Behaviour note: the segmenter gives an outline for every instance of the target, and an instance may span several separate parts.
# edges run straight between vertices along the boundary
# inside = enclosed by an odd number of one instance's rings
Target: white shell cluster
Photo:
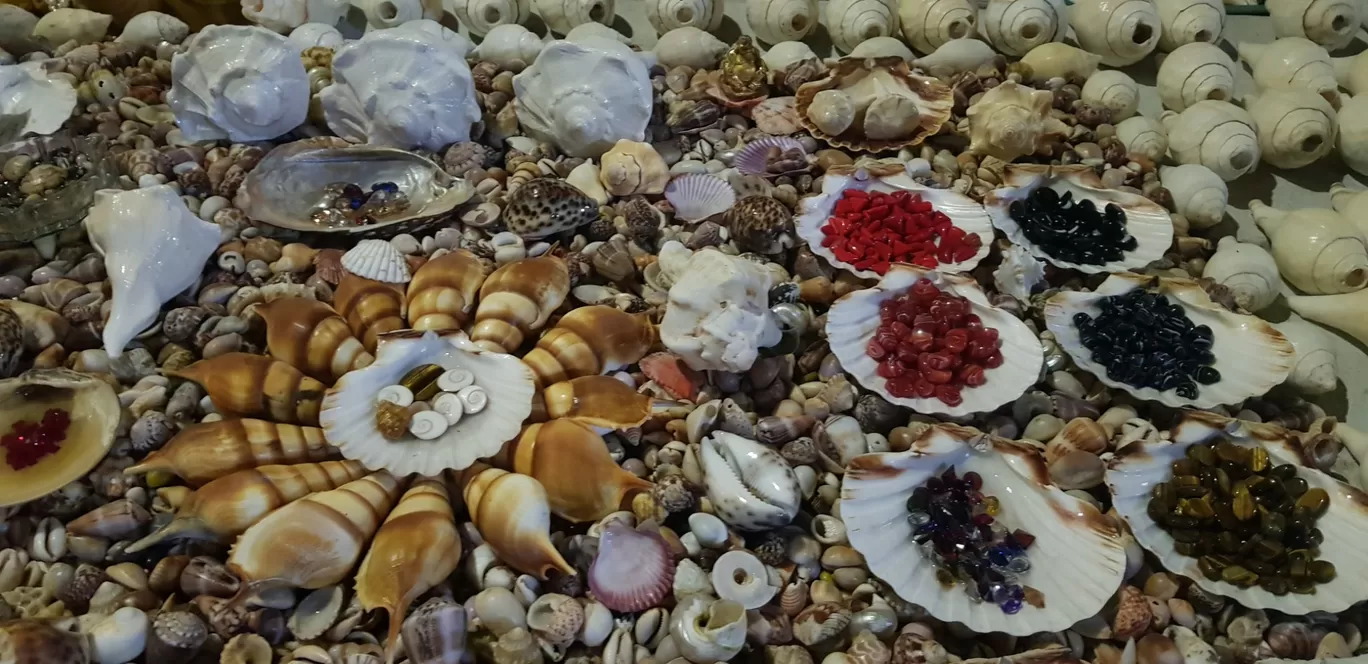
[[[186,52],[176,54],[172,60],[172,88],[167,94],[167,101],[184,136],[193,141],[228,139],[238,143],[273,139],[298,127],[306,119],[310,95],[309,81],[297,49],[286,37],[260,27],[215,25],[200,31],[191,42]]]
[[[568,156],[598,157],[620,140],[643,141],[652,112],[653,94],[647,66],[629,48],[615,41],[590,36],[573,42],[568,40],[551,42],[539,55],[531,67],[513,78],[518,122],[531,137],[558,145]]]
[[[451,426],[459,423],[463,416],[479,413],[489,405],[489,397],[484,388],[474,385],[475,377],[471,371],[464,369],[451,369],[442,373],[436,381],[439,392],[427,401],[416,401],[413,392],[408,388],[399,384],[390,385],[383,388],[377,393],[377,400],[386,401],[408,408],[413,412],[408,431],[420,440],[432,440],[442,435]]]

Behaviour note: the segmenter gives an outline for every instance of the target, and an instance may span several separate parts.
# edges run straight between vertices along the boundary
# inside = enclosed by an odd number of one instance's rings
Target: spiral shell
[[[974,36],[977,20],[977,8],[968,0],[903,0],[899,3],[898,17],[903,35],[915,50],[923,54],[928,54],[947,41]]]
[[[1165,166],[1160,168],[1160,182],[1173,195],[1175,211],[1187,219],[1192,228],[1199,229],[1208,228],[1220,223],[1224,218],[1229,195],[1226,183],[1210,169],[1199,164],[1186,164],[1175,167]]]
[[[379,335],[406,327],[403,315],[403,294],[399,287],[367,279],[348,273],[341,281],[334,295],[333,305],[339,315],[343,317],[352,331],[362,342],[368,352],[375,353]]]
[[[720,27],[724,14],[724,0],[648,0],[645,5],[648,20],[658,33],[663,35],[671,30],[682,27],[695,27],[705,31],[715,31]]]
[[[550,541],[550,510],[545,489],[533,477],[509,473],[478,462],[456,475],[456,481],[462,488],[463,496],[472,521],[488,545],[512,568],[545,579],[548,572],[554,569],[569,574],[576,574],[575,570],[561,555]]]
[[[611,26],[615,17],[615,0],[534,0],[534,5],[538,13],[551,31],[564,35],[576,26],[593,22]]]
[[[1260,149],[1253,118],[1247,111],[1227,102],[1208,99],[1196,102],[1181,113],[1166,112],[1160,117],[1169,134],[1169,143],[1176,161],[1183,164],[1202,164],[1228,182],[1248,173],[1257,167]]]
[[[473,254],[465,250],[457,250],[428,261],[414,275],[407,292],[407,316],[414,330],[458,329],[463,327],[473,309],[481,285],[485,278],[484,267]]]
[[[1352,293],[1360,291],[1368,281],[1368,239],[1351,221],[1336,211],[1317,208],[1304,208],[1283,212],[1254,199],[1248,206],[1256,223],[1268,238],[1281,275],[1301,292],[1311,294]]]
[[[1295,363],[1287,381],[1289,385],[1306,394],[1321,394],[1334,390],[1338,383],[1337,372],[1337,362],[1334,337],[1328,331],[1293,314],[1287,321],[1273,324],[1292,344],[1296,352]]]
[[[1162,29],[1156,7],[1150,0],[1122,0],[1116,3],[1105,0],[1081,0],[1072,7],[1071,19],[1079,44],[1083,49],[1101,56],[1104,64],[1115,67],[1127,66],[1140,61],[1150,54],[1157,46]]]
[[[1133,78],[1123,72],[1115,70],[1101,70],[1090,76],[1082,87],[1080,99],[1085,103],[1095,107],[1104,107],[1110,111],[1110,120],[1114,125],[1135,115],[1139,102],[1139,87]]]
[[[529,606],[526,618],[529,629],[544,642],[555,647],[564,647],[569,645],[575,638],[583,625],[585,617],[584,607],[573,598],[562,594],[550,593],[539,597]]]
[[[1157,8],[1162,28],[1158,46],[1161,51],[1170,52],[1185,44],[1200,42],[1214,44],[1218,42],[1224,27],[1226,14],[1223,2],[1219,0],[1154,0]]]
[[[1060,0],[989,0],[981,20],[981,31],[997,50],[1009,56],[1021,56],[1037,46],[1049,42],[1062,40],[1068,29],[1068,22],[1064,3]]]
[[[200,361],[171,374],[199,383],[206,391],[217,409],[226,415],[242,417],[266,416],[278,422],[315,426],[318,422],[318,413],[325,386],[317,380],[307,377],[289,364],[264,356],[235,352]]]
[[[819,10],[816,0],[746,0],[747,23],[758,39],[771,44],[776,44],[787,41],[799,41],[815,30],[819,23]]]
[[[596,521],[630,504],[631,498],[638,493],[650,490],[653,485],[623,469],[613,460],[603,439],[589,427],[570,420],[559,419],[526,427],[517,439],[508,443],[490,462],[508,471],[530,476],[538,481],[546,492],[549,507],[554,514],[573,522]]]
[[[1358,32],[1364,15],[1362,5],[1352,0],[1288,0],[1284,2],[1274,2],[1267,4],[1276,37],[1304,37],[1333,51],[1348,46]]]
[[[1265,162],[1276,167],[1286,169],[1306,167],[1327,155],[1333,147],[1336,139],[1336,111],[1329,101],[1312,91],[1293,89],[1279,90],[1271,89],[1245,101],[1254,118],[1259,140],[1261,156]]]
[[[1168,149],[1168,136],[1162,124],[1146,116],[1135,116],[1116,124],[1116,136],[1125,146],[1128,154],[1140,154],[1156,161],[1162,160]]]
[[[485,36],[497,27],[507,25],[522,25],[531,15],[531,4],[529,0],[457,0],[451,5],[460,23],[468,27],[469,31],[476,36]],[[524,64],[530,64],[533,58],[526,60]]]
[[[272,356],[297,368],[307,375],[326,384],[331,384],[348,371],[363,368],[373,362],[374,358],[353,335],[345,320],[326,304],[307,298],[285,297],[257,306],[256,310],[267,325],[267,346]]]
[[[827,5],[825,16],[827,29],[835,46],[843,52],[851,52],[860,42],[876,37],[893,36],[898,29],[898,17],[890,4],[884,0],[831,0]]]
[[[87,636],[64,630],[42,621],[24,619],[0,623],[0,660],[17,664],[89,664],[91,660]]]
[[[612,306],[597,305],[575,309],[567,314],[539,339],[535,348],[522,358],[532,369],[542,386],[578,377],[607,373],[634,364],[644,356],[656,339],[655,328],[644,314],[628,314]]]
[[[498,352],[508,352],[519,347],[527,335],[541,329],[554,311],[563,303],[570,290],[569,270],[560,258],[547,256],[520,260],[503,266],[491,274],[480,289],[480,300],[475,316],[475,325],[471,332],[471,339],[482,347]]]
[[[1290,88],[1310,90],[1325,97],[1336,109],[1342,102],[1334,72],[1334,66],[1326,49],[1309,40],[1299,37],[1284,37],[1267,44],[1242,42],[1236,47],[1240,58],[1250,64],[1251,74],[1259,91]]]

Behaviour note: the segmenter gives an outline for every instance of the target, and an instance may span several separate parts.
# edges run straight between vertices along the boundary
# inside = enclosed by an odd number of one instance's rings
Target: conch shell
[[[375,359],[353,335],[346,322],[329,306],[316,300],[297,297],[286,297],[256,306],[256,310],[267,325],[267,347],[273,357],[301,369],[305,374],[326,384],[331,384],[348,371],[366,367]]]
[[[125,469],[126,474],[134,475],[157,471],[167,472],[179,477],[192,486],[197,486],[238,471],[265,465],[317,462],[338,456],[338,451],[327,443],[321,428],[277,423],[254,419],[235,419],[195,424],[185,428],[160,449],[151,453],[140,462]]]
[[[536,346],[521,359],[532,369],[540,384],[547,385],[579,377],[602,374],[620,369],[635,363],[645,356],[656,339],[655,327],[644,314],[629,314],[607,304],[575,308],[559,320],[556,325],[539,338]]]
[[[566,574],[576,574],[575,570],[562,556],[550,541],[550,510],[545,489],[533,477],[507,472],[478,462],[456,475],[457,484],[462,487],[463,496],[472,521],[488,545],[512,568],[545,579],[549,571],[558,570]]]
[[[484,267],[472,253],[463,249],[448,253],[427,262],[414,274],[407,291],[407,316],[414,330],[461,329],[473,311],[479,290],[485,279]]]
[[[279,422],[317,426],[319,409],[325,387],[322,383],[306,376],[290,365],[275,359],[254,354],[234,352],[199,361],[172,374],[199,383],[206,391],[216,407],[224,414],[241,417],[265,416]]]
[[[913,72],[906,61],[898,57],[868,58],[847,58],[840,61],[825,78],[802,85],[796,92],[796,109],[805,127],[834,146],[860,151],[880,152],[918,145],[939,131],[950,118],[954,98],[948,86],[936,79]],[[851,122],[838,132],[833,130],[840,128],[821,120],[825,112],[821,107],[828,103],[849,103]],[[857,126],[854,121],[863,119]]]
[[[1009,162],[1018,158],[1033,154],[1053,141],[1059,141],[1068,135],[1069,127],[1050,115],[1054,97],[1048,90],[1034,90],[1010,81],[1006,81],[987,92],[967,110],[971,143],[969,151],[995,157]]]
[[[1225,236],[1218,242],[1217,250],[1208,261],[1201,276],[1227,287],[1232,291],[1236,304],[1250,312],[1257,312],[1271,305],[1277,299],[1282,283],[1274,257],[1258,245],[1238,242],[1233,236]]]
[[[650,144],[622,139],[601,157],[600,180],[606,190],[614,196],[627,196],[639,194],[649,195],[662,194],[670,177],[669,168],[659,153]]]
[[[532,477],[544,486],[551,511],[558,516],[574,522],[596,521],[622,508],[627,500],[637,493],[650,490],[652,483],[623,470],[612,458],[603,439],[589,427],[570,420],[559,419],[544,423],[533,424],[525,428],[519,438],[510,442],[491,461],[503,469]]]
[[[516,350],[530,333],[540,330],[569,293],[570,283],[568,268],[562,259],[548,256],[520,260],[503,266],[490,275],[480,290],[480,300],[475,316],[475,324],[470,336],[479,346],[497,352],[508,352]]]

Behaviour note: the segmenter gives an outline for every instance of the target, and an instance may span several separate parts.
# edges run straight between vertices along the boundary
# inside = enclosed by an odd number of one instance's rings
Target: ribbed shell
[[[282,424],[254,419],[233,419],[191,425],[183,430],[160,449],[151,453],[140,462],[126,469],[126,474],[141,474],[153,471],[169,472],[196,486],[241,470],[269,464],[319,462],[338,455],[338,450],[327,443],[322,428]]]
[[[913,72],[900,56],[865,59],[850,58],[839,61],[825,78],[803,84],[795,93],[795,107],[804,126],[817,137],[825,140],[834,146],[854,151],[881,152],[919,145],[926,139],[935,134],[950,120],[953,106],[953,93],[947,85],[934,78]],[[894,96],[911,99],[917,108],[918,127],[909,134],[891,139],[871,139],[864,134],[864,122],[852,122],[849,129],[837,137],[822,132],[807,114],[818,92],[836,90],[849,94],[857,119],[876,100],[884,100]],[[855,0],[870,5],[887,6],[883,0]],[[830,14],[837,3],[833,2],[827,7]]]
[[[834,45],[843,52],[850,52],[861,42],[871,38],[893,36],[898,31],[898,18],[895,5],[885,0],[833,0],[827,3],[825,14],[825,25]]]
[[[743,174],[773,177],[780,174],[770,172],[767,168],[767,155],[771,150],[788,151],[796,149],[806,155],[801,142],[793,138],[782,136],[770,136],[757,139],[746,144],[737,154],[733,162],[734,167]],[[806,170],[806,161],[802,167]]]
[[[978,8],[967,0],[902,0],[898,3],[899,23],[903,35],[915,50],[924,54],[930,53],[943,44],[954,39],[973,37],[978,19]]]
[[[318,411],[325,387],[322,383],[305,375],[290,365],[272,358],[248,353],[234,352],[199,361],[172,374],[200,384],[221,413],[228,416],[249,417],[263,416],[279,422],[314,426],[318,424]]]
[[[267,346],[272,356],[293,366],[309,376],[330,385],[346,372],[366,367],[375,359],[353,335],[345,320],[326,304],[313,299],[294,297],[287,297],[259,305],[256,310],[267,325]]]
[[[989,0],[981,22],[981,31],[997,50],[1009,56],[1021,56],[1035,47],[1048,42],[1061,40],[1068,29],[1068,19],[1064,3],[1060,0]]]
[[[819,23],[819,12],[816,0],[746,0],[747,25],[759,40],[772,44],[800,40],[815,30]]]
[[[390,243],[384,240],[369,239],[361,241],[354,247],[345,253],[342,258],[342,265],[350,272],[364,278],[385,283],[406,284],[411,277],[407,263],[402,253]]]
[[[479,290],[485,278],[484,267],[473,254],[465,250],[458,250],[443,255],[424,264],[414,275],[407,292],[407,317],[414,330],[458,329],[463,327],[473,310]]]
[[[541,386],[579,377],[602,374],[624,368],[639,361],[647,352],[656,339],[654,326],[645,314],[629,314],[611,306],[596,305],[574,309],[563,317],[537,341],[536,347],[522,358],[537,377]]]
[[[407,327],[404,318],[404,303],[402,287],[363,278],[350,273],[342,278],[334,295],[333,306],[345,320],[353,332],[362,342],[368,352],[375,353],[379,335]]]
[[[562,419],[526,427],[517,439],[509,442],[491,462],[506,470],[530,476],[540,482],[547,494],[549,507],[555,515],[575,522],[596,521],[622,508],[625,501],[636,493],[650,490],[652,483],[623,470],[612,458],[603,439],[588,426]]]
[[[571,286],[567,265],[559,258],[547,256],[520,260],[503,266],[490,275],[481,288],[479,305],[476,311],[475,324],[470,336],[480,346],[499,352],[515,352],[529,333],[540,330],[568,295]]]
[[[568,574],[576,574],[575,570],[561,555],[550,541],[550,510],[545,489],[531,476],[510,473],[481,463],[477,463],[456,476],[472,521],[486,542],[512,568],[545,579],[549,570],[556,569]]]
[[[727,181],[710,174],[684,174],[672,178],[665,190],[664,195],[674,208],[676,219],[688,222],[700,222],[711,217],[724,213],[734,205],[737,199],[735,190]]]

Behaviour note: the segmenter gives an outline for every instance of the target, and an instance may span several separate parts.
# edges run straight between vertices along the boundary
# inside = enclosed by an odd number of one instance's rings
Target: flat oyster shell
[[[172,59],[172,85],[166,99],[185,138],[194,141],[227,139],[237,142],[271,140],[296,128],[306,120],[310,94],[309,81],[297,49],[283,36],[261,27],[212,25],[202,30],[190,41],[188,51],[177,53]]]
[[[1019,636],[1063,630],[1099,612],[1120,585],[1125,571],[1126,553],[1117,525],[1089,503],[1069,495],[1051,484],[1044,459],[1038,450],[1023,443],[993,437],[970,428],[947,424],[932,426],[918,438],[907,452],[864,454],[853,459],[847,467],[842,484],[841,517],[852,547],[863,555],[871,571],[886,582],[901,597],[916,598],[916,602],[941,621],[958,622],[979,633],[1000,632]],[[913,540],[905,505],[913,490],[951,466],[961,473],[972,471],[983,477],[983,493],[1005,498],[1000,519],[1011,529],[1021,528],[1037,537],[1028,554],[1032,568],[1021,577],[1021,583],[1044,594],[1044,607],[1024,603],[1019,613],[1008,616],[993,602],[973,602],[960,584],[946,590],[936,578],[936,566],[921,556]]]
[[[588,37],[575,42],[563,40],[553,41],[543,49],[531,67],[513,78],[517,118],[530,137],[559,146],[569,156],[596,157],[611,149],[618,140],[643,141],[652,112],[653,94],[648,70],[638,56],[620,42],[595,37]]]
[[[355,234],[368,237],[389,236],[404,232],[414,232],[442,221],[457,207],[474,196],[473,188],[467,181],[450,177],[436,163],[408,151],[384,147],[354,146],[336,137],[322,137],[285,144],[271,150],[246,177],[233,203],[252,219],[295,231]],[[325,186],[337,182],[355,183],[367,190],[377,182],[395,182],[410,201],[409,208],[399,215],[367,226],[330,228],[317,225],[310,218],[314,205],[319,202]]]
[[[1138,388],[1107,378],[1105,367],[1092,360],[1091,354],[1081,342],[1073,320],[1074,315],[1081,312],[1097,315],[1099,302],[1103,297],[1121,294],[1153,284],[1157,278],[1129,273],[1112,274],[1092,292],[1070,291],[1061,292],[1050,298],[1045,307],[1045,325],[1055,336],[1060,347],[1068,353],[1079,367],[1092,373],[1105,385],[1123,390],[1141,399],[1152,400],[1174,407],[1212,408],[1224,404],[1236,404],[1248,398],[1263,395],[1286,379],[1295,364],[1295,351],[1291,343],[1270,324],[1254,316],[1234,313],[1213,302],[1199,283],[1185,279],[1157,279],[1158,290],[1172,302],[1179,304],[1195,325],[1209,325],[1214,333],[1212,351],[1216,359],[1214,366],[1222,377],[1216,384],[1199,386],[1197,399],[1182,399],[1172,390],[1161,392],[1152,388]]]
[[[0,65],[0,116],[23,115],[27,118],[19,135],[32,134],[47,135],[57,131],[70,116],[77,103],[77,92],[67,81],[47,77],[42,71],[27,65]]]
[[[58,451],[21,471],[6,470],[6,481],[0,484],[0,507],[19,505],[53,492],[83,477],[103,459],[113,444],[121,415],[121,406],[113,388],[106,382],[92,376],[64,369],[42,369],[29,371],[17,377],[0,381],[0,430],[9,431],[17,419],[40,419],[47,408],[57,407],[67,410],[71,416],[71,424]]]
[[[796,108],[803,124],[816,136],[825,140],[834,146],[858,151],[881,152],[917,145],[930,136],[936,134],[951,117],[953,96],[949,87],[937,79],[912,72],[906,61],[898,57],[869,58],[843,58],[823,79],[803,84],[796,92]],[[876,100],[902,97],[912,100],[920,112],[920,119],[915,130],[902,137],[881,140],[869,139],[863,132],[865,112]],[[838,136],[831,136],[821,131],[808,116],[808,109],[817,93],[826,90],[841,90],[848,96],[855,111],[855,120],[845,132]]]

